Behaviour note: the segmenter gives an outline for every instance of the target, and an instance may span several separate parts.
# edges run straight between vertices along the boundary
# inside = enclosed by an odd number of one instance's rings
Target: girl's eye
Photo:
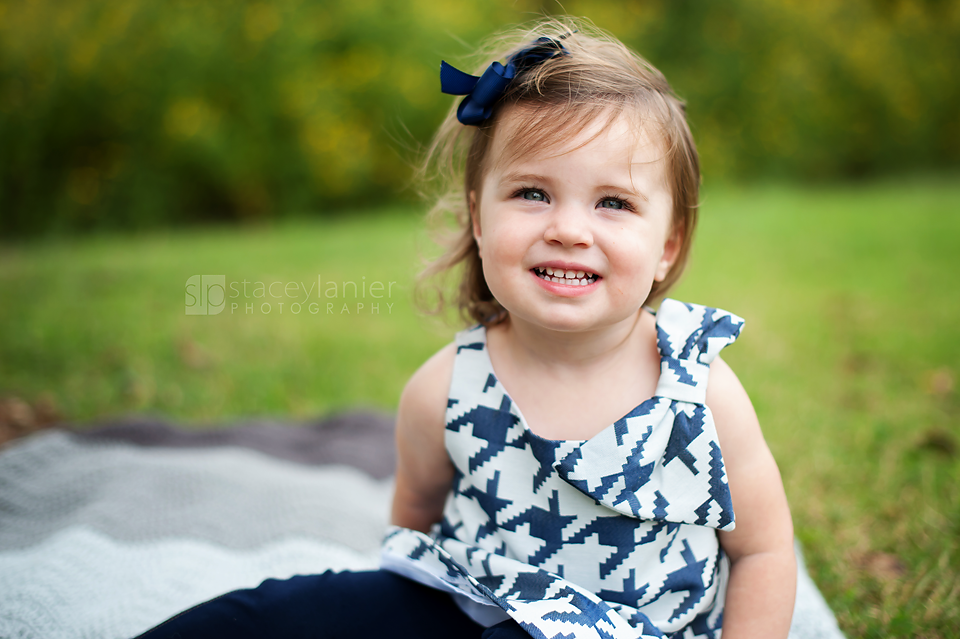
[[[521,197],[524,199],[534,201],[546,201],[546,196],[542,191],[531,189],[527,189],[521,192]]]
[[[618,210],[627,208],[628,206],[625,201],[618,198],[606,198],[600,201],[600,207],[602,208],[613,209]]]

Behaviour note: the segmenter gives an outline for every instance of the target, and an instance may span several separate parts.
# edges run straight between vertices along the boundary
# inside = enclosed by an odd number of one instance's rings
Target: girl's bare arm
[[[398,410],[396,430],[397,464],[395,490],[392,507],[391,523],[423,532],[429,532],[431,525],[441,520],[445,501],[453,476],[453,467],[444,446],[445,413],[455,354],[455,344],[450,344],[430,358],[409,380],[401,396]]]
[[[711,367],[707,396],[707,403],[714,417],[726,468],[736,519],[736,530],[720,533],[720,542],[731,561],[731,571],[726,597],[723,626],[724,639],[787,637],[792,617],[796,585],[796,560],[794,555],[792,522],[779,471],[763,437],[757,417],[748,396],[732,370],[719,357]]]

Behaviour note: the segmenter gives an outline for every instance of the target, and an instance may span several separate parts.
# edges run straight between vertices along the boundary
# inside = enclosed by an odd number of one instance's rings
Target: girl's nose
[[[590,225],[590,215],[571,205],[572,206],[559,206],[555,208],[551,215],[544,233],[544,238],[548,243],[560,245],[567,247],[579,247],[586,248],[592,246],[593,242],[592,231]]]

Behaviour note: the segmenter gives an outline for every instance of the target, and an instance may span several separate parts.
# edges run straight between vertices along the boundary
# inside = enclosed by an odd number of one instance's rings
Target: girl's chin
[[[559,333],[592,333],[612,328],[624,322],[635,323],[636,313],[603,313],[589,312],[584,309],[545,309],[533,310],[528,307],[512,311],[508,310],[512,322],[521,323],[536,329]]]

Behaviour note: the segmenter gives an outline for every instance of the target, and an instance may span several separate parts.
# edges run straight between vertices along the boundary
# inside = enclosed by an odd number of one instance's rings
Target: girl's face
[[[651,140],[644,132],[637,136],[629,122],[622,116],[600,132],[605,122],[596,121],[562,145],[551,150],[504,161],[505,141],[517,134],[517,119],[509,110],[501,116],[488,156],[488,168],[479,192],[470,192],[470,208],[485,279],[493,295],[514,319],[558,331],[587,331],[632,321],[650,292],[653,282],[665,278],[680,249],[680,238],[672,229],[672,197],[666,177],[664,155],[658,140]]]

